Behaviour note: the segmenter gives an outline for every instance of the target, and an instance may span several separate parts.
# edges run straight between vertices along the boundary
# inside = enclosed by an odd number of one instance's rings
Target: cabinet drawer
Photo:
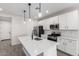
[[[67,50],[69,54],[74,55],[78,55],[78,53],[76,49],[69,48],[68,50]]]
[[[71,54],[72,55],[78,55],[77,45],[77,41],[75,40],[68,40],[67,45],[68,43],[67,49],[67,53]]]

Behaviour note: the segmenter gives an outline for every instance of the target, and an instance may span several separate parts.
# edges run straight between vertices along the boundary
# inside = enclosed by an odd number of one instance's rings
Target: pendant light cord
[[[29,18],[31,18],[31,14],[30,13],[31,11],[30,6],[31,8],[31,3],[28,3],[29,7]]]
[[[29,18],[31,18],[30,13],[30,5],[29,8]]]
[[[41,3],[39,3],[39,12],[41,12]]]
[[[26,11],[24,9],[24,22],[25,20],[25,13]]]

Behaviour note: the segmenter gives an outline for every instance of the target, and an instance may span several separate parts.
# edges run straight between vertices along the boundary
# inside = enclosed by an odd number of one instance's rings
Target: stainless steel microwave
[[[54,30],[58,29],[57,30],[59,29],[59,24],[51,24],[50,27],[50,29]]]

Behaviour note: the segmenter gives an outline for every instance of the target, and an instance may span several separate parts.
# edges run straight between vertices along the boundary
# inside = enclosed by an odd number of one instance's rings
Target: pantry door
[[[11,21],[2,21],[1,19],[0,24],[0,40],[12,39],[11,38]]]

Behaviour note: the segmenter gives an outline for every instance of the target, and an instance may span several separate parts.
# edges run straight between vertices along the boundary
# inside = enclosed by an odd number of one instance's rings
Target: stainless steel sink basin
[[[43,40],[40,38],[34,38],[34,40]]]

